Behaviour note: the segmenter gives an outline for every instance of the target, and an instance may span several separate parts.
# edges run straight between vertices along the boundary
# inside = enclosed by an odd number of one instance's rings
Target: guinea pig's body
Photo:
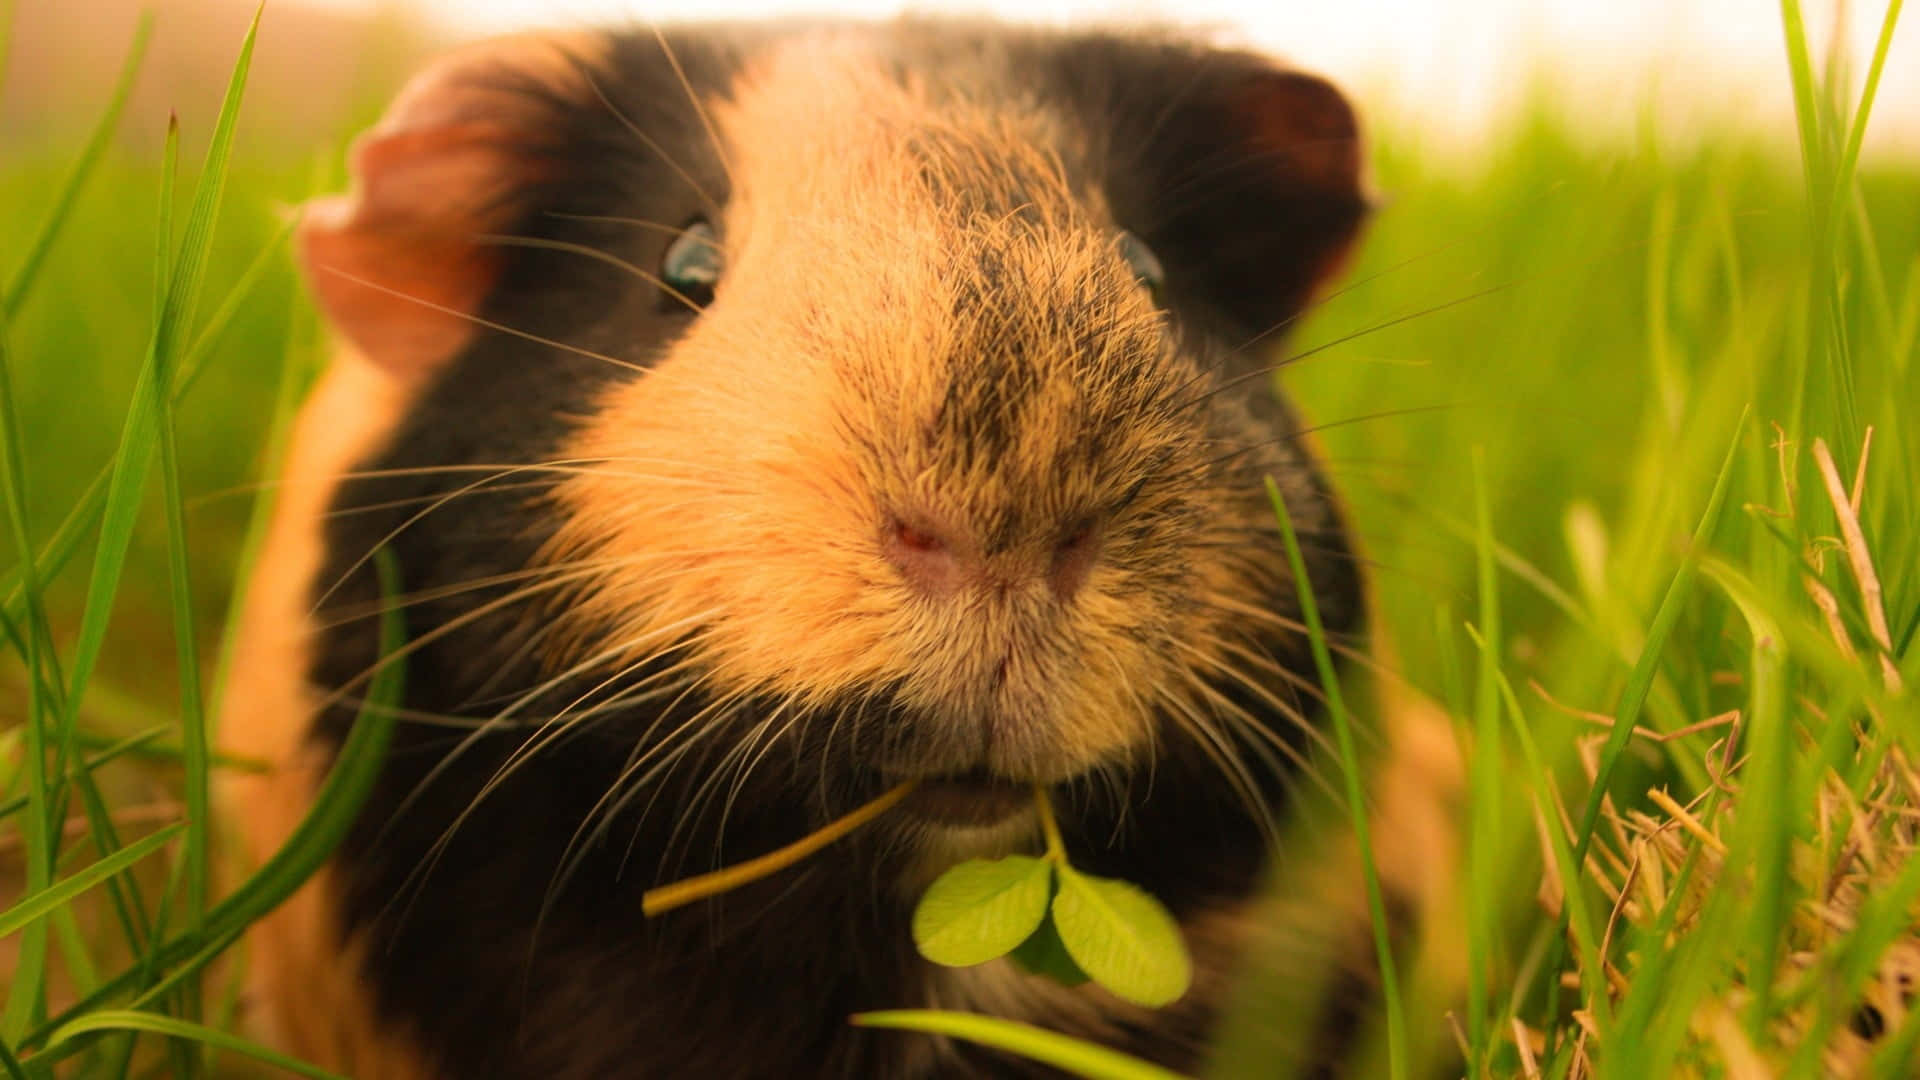
[[[407,634],[405,696],[387,763],[359,821],[327,870],[253,935],[253,996],[276,1040],[316,1060],[362,1077],[999,1076],[1028,1066],[957,1042],[849,1028],[848,1014],[872,1008],[949,1007],[1025,1019],[1184,1068],[1200,1063],[1318,719],[1296,599],[1264,480],[1282,488],[1330,631],[1359,631],[1363,591],[1339,516],[1253,343],[1296,314],[1346,251],[1363,215],[1353,117],[1334,90],[1251,57],[1158,38],[1012,31],[972,24],[909,22],[510,39],[453,56],[417,79],[355,154],[355,191],[309,209],[301,244],[315,293],[348,347],[305,408],[242,625],[223,738],[279,766],[232,789],[254,859],[284,840],[353,722],[378,656],[377,548],[393,554]],[[951,971],[918,958],[907,927],[918,890],[959,858],[1035,849],[1031,785],[1048,786],[1076,865],[1146,887],[1177,915],[1196,959],[1193,990],[1163,1011],[1023,974],[1005,962]],[[641,916],[645,889],[786,844],[907,778],[921,787],[895,811],[786,872],[654,920]]]

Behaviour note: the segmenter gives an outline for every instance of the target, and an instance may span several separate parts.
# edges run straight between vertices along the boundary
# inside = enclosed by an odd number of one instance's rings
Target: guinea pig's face
[[[716,114],[732,190],[718,233],[725,266],[710,303],[649,372],[613,388],[572,449],[579,459],[670,461],[673,484],[595,472],[566,485],[568,548],[609,554],[636,569],[596,584],[586,601],[616,639],[657,642],[664,626],[700,626],[689,654],[719,682],[798,709],[813,724],[842,723],[869,766],[897,777],[988,773],[1008,781],[1059,781],[1142,754],[1153,739],[1155,709],[1188,690],[1177,679],[1204,621],[1194,618],[1203,586],[1191,556],[1212,525],[1202,488],[1208,456],[1223,451],[1209,434],[1201,373],[1126,256],[1129,241],[1088,189],[1077,189],[1046,141],[1045,117],[1022,110],[939,105],[874,71],[870,58],[797,50],[745,79]]]
[[[1240,346],[1293,312],[1351,235],[1360,207],[1350,172],[1329,181],[1325,150],[1268,111],[1328,109],[1323,86],[1170,48],[1130,62],[1176,66],[1162,87],[1086,84],[1113,57],[977,56],[950,46],[903,60],[855,37],[802,37],[746,54],[711,88],[688,82],[699,123],[666,123],[621,107],[619,53],[582,60],[590,96],[570,81],[550,93],[632,143],[617,167],[565,147],[540,157],[541,181],[487,229],[516,235],[485,258],[520,249],[587,256],[570,346],[610,360],[549,453],[569,470],[546,494],[557,524],[536,554],[548,566],[581,568],[546,642],[546,671],[679,681],[664,725],[656,703],[634,730],[785,746],[800,772],[856,790],[918,777],[946,790],[938,816],[976,825],[1028,785],[1139,775],[1173,744],[1213,757],[1257,727],[1293,725],[1294,600],[1263,480],[1280,482],[1301,530],[1332,550],[1329,598],[1351,618],[1354,588],[1335,520],[1282,410]],[[616,251],[566,238],[570,222],[624,218],[646,224]],[[570,183],[568,169],[603,166],[619,182]],[[1307,148],[1277,165],[1271,128]],[[480,277],[529,287],[511,266]],[[1263,207],[1277,222],[1257,239]]]

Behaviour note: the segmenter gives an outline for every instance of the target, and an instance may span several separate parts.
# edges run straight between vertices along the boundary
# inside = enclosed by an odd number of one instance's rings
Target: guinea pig
[[[405,622],[405,697],[375,790],[329,865],[249,936],[250,1007],[273,1043],[354,1077],[976,1077],[1044,1072],[1022,1060],[943,1039],[849,1027],[849,1013],[932,1006],[1024,1019],[1180,1069],[1201,1067],[1237,965],[1249,951],[1270,861],[1323,721],[1267,478],[1282,490],[1329,634],[1356,640],[1367,609],[1359,558],[1299,421],[1275,388],[1268,346],[1342,265],[1368,212],[1355,112],[1331,84],[1257,56],[1163,33],[1040,31],[953,20],[875,24],[799,23],[514,37],[457,51],[418,74],[351,154],[351,191],[304,209],[298,256],[342,351],[309,396],[292,437],[269,536],[242,607],[222,739],[275,767],[227,790],[249,859],[265,859],[299,820],[363,704],[388,604]],[[1186,997],[1157,1011],[1027,974],[1005,961],[949,970],[919,958],[907,925],[919,891],[959,859],[1036,849],[1035,784],[1048,791],[1076,866],[1145,887],[1179,920],[1196,968]],[[646,889],[786,844],[908,779],[919,785],[894,811],[781,874],[651,920],[641,913]],[[375,552],[390,555],[402,588],[383,595]],[[1301,1052],[1308,1067],[1340,1049],[1332,1035]],[[1336,1035],[1354,1024],[1331,1008],[1312,1025]]]

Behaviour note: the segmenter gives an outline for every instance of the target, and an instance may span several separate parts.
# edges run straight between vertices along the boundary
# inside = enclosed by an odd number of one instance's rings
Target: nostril
[[[903,522],[895,521],[894,526],[894,539],[903,547],[913,552],[926,553],[941,551],[947,546],[936,535]]]
[[[958,587],[961,575],[960,568],[948,543],[937,533],[923,527],[895,519],[888,523],[883,533],[881,546],[884,555],[910,585],[925,592],[946,593]]]

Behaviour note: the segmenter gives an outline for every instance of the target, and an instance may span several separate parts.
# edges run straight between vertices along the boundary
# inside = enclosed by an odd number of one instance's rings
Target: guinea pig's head
[[[1256,347],[1299,312],[1346,251],[1363,216],[1353,115],[1331,87],[1245,54],[1126,36],[1061,37],[906,24],[888,31],[794,31],[761,40],[659,37],[520,41],[467,54],[420,78],[357,158],[359,194],[310,217],[303,236],[321,296],[349,338],[428,401],[486,400],[472,423],[514,426],[514,409],[544,410],[531,446],[479,431],[426,464],[527,469],[532,567],[565,580],[538,606],[540,678],[577,685],[600,725],[624,726],[636,741],[733,747],[712,760],[782,772],[847,797],[912,777],[945,792],[923,812],[969,825],[1001,815],[1026,785],[1142,776],[1165,754],[1206,757],[1244,787],[1248,745],[1299,747],[1305,714],[1298,606],[1264,481],[1276,480],[1307,546],[1325,613],[1337,630],[1355,624],[1359,589],[1334,511]],[[460,515],[433,512],[405,523],[436,552],[462,548]]]

